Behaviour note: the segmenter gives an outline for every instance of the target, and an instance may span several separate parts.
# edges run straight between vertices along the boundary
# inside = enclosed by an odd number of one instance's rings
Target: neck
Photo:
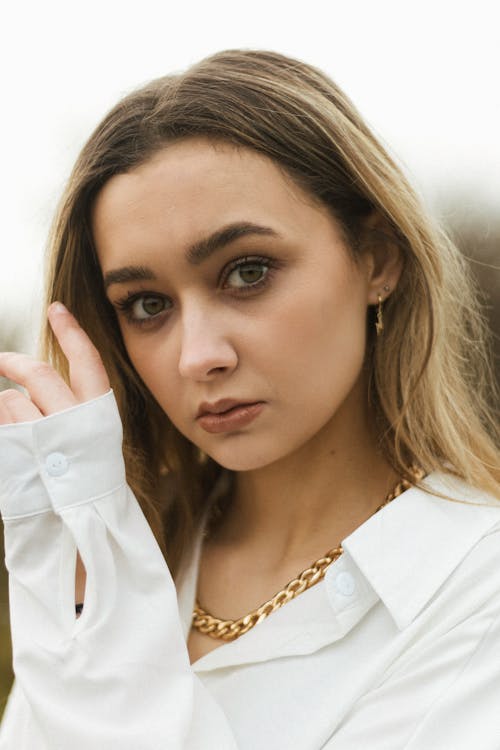
[[[400,479],[380,454],[370,415],[363,399],[357,391],[366,393],[365,384],[360,383],[331,421],[306,444],[292,454],[258,470],[237,473],[233,502],[218,527],[213,540],[215,544],[257,552],[263,564],[271,566],[310,557],[314,559],[338,544],[374,512]]]

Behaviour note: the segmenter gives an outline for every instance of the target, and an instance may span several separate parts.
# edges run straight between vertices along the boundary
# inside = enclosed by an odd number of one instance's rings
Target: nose
[[[227,335],[223,321],[220,315],[211,315],[207,309],[197,309],[184,314],[183,318],[181,347],[179,359],[179,372],[182,377],[198,381],[204,381],[211,380],[219,374],[232,372],[238,364],[238,356]]]

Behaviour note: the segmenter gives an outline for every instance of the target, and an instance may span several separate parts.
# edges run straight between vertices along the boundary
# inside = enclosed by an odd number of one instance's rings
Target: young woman
[[[430,224],[409,185],[342,92],[323,74],[307,65],[271,52],[227,51],[206,59],[183,74],[156,80],[121,101],[97,128],[78,158],[55,223],[51,244],[45,362],[10,352],[0,355],[0,372],[26,388],[0,396],[1,511],[4,519],[16,682],[6,710],[0,741],[1,750],[300,748],[304,750],[495,748],[500,747],[500,465],[495,423],[488,404],[490,377],[483,322],[463,261],[446,237]]]

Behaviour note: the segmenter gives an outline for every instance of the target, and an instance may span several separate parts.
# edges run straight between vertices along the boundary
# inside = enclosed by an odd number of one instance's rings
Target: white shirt
[[[500,503],[443,474],[430,475],[427,484],[468,503],[452,502],[412,488],[383,508],[342,541],[345,553],[329,568],[323,581],[297,597],[236,641],[221,646],[190,665],[186,644],[197,581],[200,542],[176,589],[151,530],[125,480],[121,446],[121,426],[112,394],[34,422],[0,427],[0,507],[5,524],[6,562],[9,572],[15,683],[0,732],[0,750],[320,750],[500,750]],[[80,619],[74,617],[75,555],[78,547],[87,571],[85,606]]]

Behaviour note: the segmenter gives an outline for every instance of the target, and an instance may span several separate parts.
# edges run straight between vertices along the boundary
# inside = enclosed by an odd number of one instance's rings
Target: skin
[[[237,472],[236,494],[230,512],[203,549],[198,595],[206,608],[222,617],[238,617],[262,603],[311,562],[342,539],[372,514],[398,479],[379,452],[366,397],[367,385],[365,363],[367,307],[395,288],[401,271],[401,257],[392,245],[371,247],[354,263],[337,221],[268,159],[249,150],[191,138],[168,146],[140,167],[109,180],[98,195],[93,214],[93,231],[103,275],[132,264],[150,268],[155,279],[111,283],[107,293],[116,310],[125,345],[135,368],[164,411],[183,434],[223,466]],[[48,366],[18,354],[0,354],[0,373],[25,386],[32,400],[14,390],[0,395],[0,423],[31,420],[104,393],[110,387],[98,354],[70,314],[52,305],[48,318],[72,368],[70,388]],[[213,435],[202,429],[196,417],[200,404],[224,398],[265,403],[261,414],[244,428]],[[276,236],[263,235],[240,237],[195,266],[186,259],[186,248],[233,222],[249,222],[272,229]],[[192,660],[218,644],[195,633],[188,640]],[[134,307],[125,312],[119,305],[126,295],[135,295]],[[228,264],[246,258],[239,270]],[[137,317],[150,317],[144,325],[137,325]]]

